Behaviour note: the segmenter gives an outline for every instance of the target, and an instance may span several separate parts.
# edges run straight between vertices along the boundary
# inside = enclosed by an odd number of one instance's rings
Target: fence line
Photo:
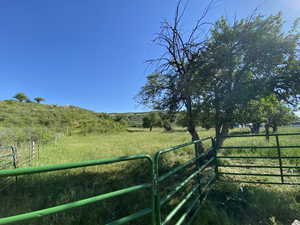
[[[221,149],[228,151],[228,147],[244,149],[244,146],[231,146],[221,147],[217,149],[215,143],[215,138],[207,138],[190,142],[180,145],[159,151],[153,156],[145,154],[126,156],[115,158],[102,159],[80,162],[35,167],[0,170],[0,177],[10,177],[55,171],[114,163],[126,161],[134,161],[143,159],[147,159],[147,163],[150,167],[151,178],[147,182],[80,200],[52,207],[8,217],[0,218],[0,225],[40,218],[52,214],[57,213],[112,198],[116,196],[123,195],[143,189],[150,189],[149,199],[151,199],[151,205],[134,213],[107,223],[105,225],[117,225],[126,223],[151,214],[151,225],[166,225],[173,221],[176,225],[185,224],[190,225],[196,217],[212,186],[216,180],[220,178],[220,175],[243,176],[272,176],[281,178],[281,182],[265,182],[246,180],[238,182],[257,184],[288,184],[299,185],[300,183],[294,182],[294,183],[285,181],[284,177],[295,177],[300,175],[285,174],[283,169],[292,168],[300,168],[297,166],[284,166],[281,160],[289,158],[296,159],[300,159],[300,156],[293,156],[289,157],[281,155],[281,149],[285,149],[286,146],[280,146],[279,137],[287,135],[300,135],[300,133],[294,133],[292,134],[274,134],[268,136],[275,136],[276,142],[277,156],[219,156]],[[161,165],[161,160],[162,155],[168,156],[168,152],[181,151],[187,146],[194,146],[194,151],[193,158],[160,175]],[[165,195],[162,194],[162,183],[174,175],[193,165],[195,168],[190,171],[173,189]],[[220,159],[271,159],[278,163],[278,165],[255,165],[221,164]],[[279,169],[279,174],[243,173],[223,172],[219,169],[231,167],[234,168],[240,167],[245,168],[262,168]],[[161,208],[182,190],[186,188],[183,196],[181,196],[177,205],[169,211],[166,215],[162,215]],[[211,139],[211,145],[205,152],[200,153],[197,145]],[[263,136],[265,135],[244,135],[242,136],[229,136],[226,138]],[[264,149],[265,146],[253,146],[258,149]]]
[[[1,170],[14,168],[30,167],[34,164],[32,163],[37,160],[39,156],[39,148],[36,148],[36,144],[33,140],[29,144],[25,144],[21,146],[18,148],[14,146],[0,146],[0,168]],[[0,181],[0,191],[2,191],[9,187],[10,185],[14,183],[14,179],[10,179],[8,176],[6,180]],[[15,182],[17,182],[17,177],[15,177]]]
[[[242,183],[265,184],[276,184],[295,185],[299,185],[300,182],[291,182],[285,181],[285,177],[300,177],[300,174],[286,174],[284,169],[300,169],[298,165],[293,166],[289,165],[283,165],[283,159],[300,159],[300,156],[292,155],[294,156],[282,156],[282,152],[286,149],[300,149],[300,145],[289,145],[281,146],[279,137],[286,136],[299,136],[300,138],[300,133],[284,133],[282,134],[270,134],[267,136],[275,137],[276,146],[225,146],[219,147],[217,157],[218,160],[225,159],[233,160],[234,159],[266,159],[273,160],[278,165],[265,165],[267,162],[263,165],[249,165],[249,163],[245,164],[229,164],[219,163],[217,168],[235,168],[256,169],[260,169],[265,168],[278,170],[278,173],[252,173],[244,172],[246,173],[226,172],[218,172],[219,175],[233,176],[248,177],[246,176],[257,177],[276,177],[281,179],[277,182],[263,181],[237,180],[231,180],[234,182]],[[259,150],[265,151],[269,149],[276,149],[275,156],[261,156],[253,155],[255,156],[235,155],[224,155],[220,156],[219,154],[221,149],[228,151],[236,149],[242,149],[243,153],[247,153],[247,149],[255,149],[257,154],[258,149]],[[226,138],[234,138],[238,137],[240,138],[255,137],[266,136],[264,135],[235,135],[233,136],[226,136]]]

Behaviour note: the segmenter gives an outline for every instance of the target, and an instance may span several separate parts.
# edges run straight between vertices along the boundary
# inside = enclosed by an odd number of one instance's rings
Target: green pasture
[[[17,185],[13,184],[10,188],[0,193],[1,204],[0,211],[0,217],[8,216],[49,207],[89,197],[129,186],[147,182],[150,178],[150,169],[144,160],[133,161],[92,167],[18,177]],[[226,178],[228,182],[217,182],[198,215],[195,225],[250,225],[254,224],[271,225],[290,225],[294,219],[300,218],[300,197],[299,186],[251,185],[232,183],[232,178]],[[166,132],[159,128],[155,128],[151,133],[146,129],[132,128],[125,132],[106,134],[98,134],[65,136],[42,147],[40,151],[40,158],[35,165],[41,165],[81,161],[95,159],[115,157],[143,153],[153,154],[162,149],[189,141],[191,136],[183,129],[177,128],[172,132]],[[56,225],[60,224],[69,225],[85,225],[104,224],[113,220],[150,206],[150,190],[145,190],[90,205],[73,210],[55,214],[36,220],[27,221],[19,224],[38,225],[43,224]],[[164,170],[167,170],[193,157],[193,147],[187,147],[182,150],[171,154],[164,158]],[[250,139],[234,138],[225,141],[225,146],[240,145],[274,145],[272,138],[268,144],[264,138]],[[291,136],[283,140],[283,144],[299,144],[300,140]],[[128,224],[141,225],[150,224],[150,216]],[[213,130],[202,130],[199,130],[201,137],[214,136]],[[254,150],[249,153],[239,149],[235,152],[221,154],[263,154]],[[300,132],[300,128],[281,128],[278,132]],[[180,176],[176,176],[165,184],[171,187],[177,181],[182,180]],[[174,199],[162,210],[167,211],[177,203],[179,199]],[[248,131],[247,129],[233,129],[231,133],[238,134]],[[295,154],[290,149],[285,154]],[[231,171],[239,172],[240,170],[231,168]],[[291,164],[298,162],[287,162]]]

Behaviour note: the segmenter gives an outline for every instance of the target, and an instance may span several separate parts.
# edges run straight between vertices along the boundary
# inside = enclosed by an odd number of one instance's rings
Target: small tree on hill
[[[45,99],[41,97],[37,97],[33,99],[38,103],[43,102],[41,101],[45,101]]]
[[[25,94],[20,92],[21,93],[17,93],[13,98],[17,99],[19,102],[24,102],[29,100],[29,99]]]

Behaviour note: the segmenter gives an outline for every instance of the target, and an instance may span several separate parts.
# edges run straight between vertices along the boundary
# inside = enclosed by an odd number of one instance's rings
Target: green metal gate
[[[155,155],[154,159],[156,182],[156,201],[155,199],[156,207],[156,224],[163,225],[169,224],[178,212],[182,209],[183,211],[177,220],[174,220],[174,224],[178,225],[183,224],[191,224],[197,214],[201,204],[206,197],[209,190],[216,177],[215,172],[216,159],[215,156],[216,152],[214,146],[214,139],[210,137],[204,139],[184,144],[160,151]],[[180,150],[184,147],[192,144],[194,145],[195,155],[192,159],[184,163],[161,175],[159,171],[160,165],[160,159],[163,155]],[[185,168],[186,168],[193,164],[197,165],[196,166],[195,170],[182,180],[169,192],[165,196],[161,196],[160,188],[160,184]],[[162,221],[161,209],[166,203],[176,196],[177,193],[187,186],[195,178],[195,183],[185,195],[183,195],[178,204],[169,212],[165,216]],[[203,145],[205,141],[211,140],[211,145],[205,152],[200,154],[197,149],[199,149],[197,145],[201,144]],[[200,175],[207,169],[213,170],[213,174],[203,184]],[[187,205],[189,205],[187,208],[182,208]],[[187,222],[188,216],[190,216],[189,220]],[[206,158],[212,155],[212,157]]]
[[[9,224],[17,222],[40,218],[49,215],[80,207],[108,199],[118,196],[123,195],[143,189],[149,189],[151,193],[148,198],[151,198],[151,205],[132,214],[107,223],[105,225],[115,225],[124,224],[142,217],[151,214],[151,224],[156,225],[168,224],[174,216],[189,200],[193,200],[193,203],[184,211],[176,224],[187,224],[188,215],[192,213],[194,218],[201,201],[200,197],[205,194],[214,180],[214,176],[204,185],[199,178],[197,181],[179,203],[161,223],[161,206],[163,205],[171,199],[174,198],[178,191],[195,179],[207,168],[211,166],[216,161],[215,155],[201,164],[199,159],[203,159],[206,155],[216,150],[213,147],[213,138],[205,138],[207,139],[197,140],[160,151],[154,157],[144,154],[114,158],[103,159],[80,162],[52,165],[37,167],[0,170],[0,178],[13,176],[17,176],[63,170],[114,163],[128,161],[134,161],[142,159],[147,159],[147,162],[151,171],[149,171],[152,175],[151,179],[146,183],[141,184],[121,189],[111,192],[72,202],[52,207],[8,217],[0,218],[0,224]],[[210,139],[212,144],[209,151],[200,155],[197,151],[196,147],[192,159],[185,163],[178,166],[165,174],[159,175],[160,162],[159,161],[162,155],[172,151],[185,151],[184,147],[189,146],[195,146]],[[160,194],[160,188],[159,184],[186,167],[197,162],[197,169],[190,174],[188,176],[185,180],[178,184],[174,190],[166,196],[162,197]]]
[[[243,177],[243,180],[237,179],[231,179],[232,182],[260,184],[276,184],[295,185],[299,185],[300,181],[293,182],[286,180],[289,178],[295,178],[300,177],[300,167],[298,163],[300,164],[300,133],[284,133],[280,134],[269,134],[270,142],[265,146],[227,146],[223,146],[218,149],[217,159],[219,160],[218,167],[219,170],[218,175],[222,175],[229,178],[236,177]],[[287,136],[293,136],[297,141],[298,139],[297,145],[282,145],[279,139]],[[257,138],[259,137],[264,138],[267,136],[257,134],[259,135],[243,135],[227,136],[226,139],[239,138]],[[245,170],[246,172],[238,172],[222,171],[222,170],[231,168],[238,168],[241,170]],[[266,180],[262,181],[261,179],[252,180],[250,177],[265,177]],[[293,155],[288,155],[284,153],[289,149],[293,150]],[[259,171],[257,173],[248,173],[248,169]],[[231,152],[238,150],[240,155],[231,154]],[[255,164],[245,162],[245,161],[255,160]],[[262,169],[270,171],[262,173],[258,170]],[[238,164],[234,162],[240,160]],[[271,177],[275,179],[270,181]],[[260,161],[260,165],[256,163]]]

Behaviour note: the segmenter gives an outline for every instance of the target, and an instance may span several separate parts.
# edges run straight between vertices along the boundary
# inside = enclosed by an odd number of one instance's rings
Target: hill
[[[99,133],[103,133],[119,131],[126,129],[126,124],[121,121],[115,121],[110,115],[103,113],[97,113],[89,110],[74,106],[64,106],[45,104],[19,102],[12,100],[0,101],[0,129],[1,127],[0,139],[9,130],[13,129],[12,133],[19,129],[35,129],[44,130],[46,129],[56,133],[59,132],[67,133],[69,136],[73,133],[84,134],[96,132]]]

